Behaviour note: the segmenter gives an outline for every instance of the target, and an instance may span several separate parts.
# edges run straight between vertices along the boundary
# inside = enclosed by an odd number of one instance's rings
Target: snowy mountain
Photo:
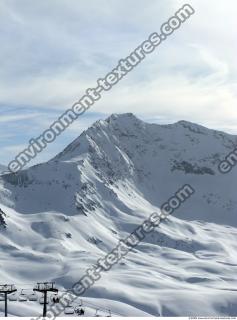
[[[237,203],[235,194],[236,178],[236,169],[226,175],[220,174],[217,168],[218,164],[237,144],[237,137],[184,121],[169,125],[147,124],[131,114],[113,115],[103,121],[98,121],[90,128],[84,132],[63,151],[49,162],[29,168],[17,174],[8,174],[0,176],[0,207],[5,214],[6,229],[0,229],[1,265],[0,276],[5,282],[27,284],[47,279],[55,281],[60,288],[69,288],[84,275],[85,270],[117,245],[119,239],[123,239],[154,211],[159,211],[162,205],[185,184],[189,184],[195,191],[194,195],[187,201],[154,232],[150,235],[109,272],[105,272],[100,280],[83,297],[85,303],[94,303],[102,309],[109,309],[116,314],[131,316],[153,315],[154,316],[233,315],[237,313],[235,276],[237,263],[236,252],[237,221],[236,216]],[[39,313],[40,307],[14,306],[11,314],[24,315],[31,315]],[[88,312],[93,314],[93,310],[88,307]]]

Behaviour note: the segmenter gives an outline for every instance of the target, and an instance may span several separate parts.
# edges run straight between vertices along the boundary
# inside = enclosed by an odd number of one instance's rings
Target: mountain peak
[[[203,148],[211,142],[216,146],[219,142],[223,143],[223,135],[217,135],[214,130],[209,129],[197,124],[188,121],[182,120],[172,124],[166,125],[162,125],[154,123],[147,123],[138,118],[132,113],[122,113],[120,114],[113,114],[104,120],[99,120],[86,130],[58,155],[51,160],[72,161],[79,161],[86,156],[90,155],[92,150],[100,155],[114,153],[116,150],[111,151],[115,145],[123,151],[120,152],[130,154],[135,144],[137,148],[144,150],[153,148],[154,150],[162,148],[167,151],[171,152],[173,144],[181,146],[184,145],[196,154],[198,146],[200,147],[199,154],[203,153]],[[232,146],[233,142],[230,136],[228,139],[228,146]],[[215,151],[219,154],[219,146]],[[130,151],[126,151],[128,148]]]
[[[124,120],[134,120],[138,121],[136,120],[142,121],[140,120],[132,113],[123,113],[121,114],[113,114],[108,117],[105,121],[109,122],[114,121],[121,120],[119,121]]]

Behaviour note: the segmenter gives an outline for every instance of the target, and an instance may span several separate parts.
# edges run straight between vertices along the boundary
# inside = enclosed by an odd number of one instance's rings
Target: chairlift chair
[[[80,307],[82,306],[78,306],[74,309],[75,311],[75,313],[79,316],[83,316],[85,313],[85,309],[83,308]]]
[[[35,293],[30,294],[28,297],[30,302],[31,301],[38,301],[38,295]]]
[[[21,295],[18,297],[18,301],[21,302],[26,302],[28,300],[26,295]]]
[[[17,301],[18,299],[18,294],[14,293],[10,295],[8,299],[10,300],[8,301]]]
[[[27,295],[23,293],[24,289],[23,290],[22,288],[21,293],[18,298],[18,301],[21,302],[26,302],[28,299]]]
[[[95,317],[100,317],[99,312],[98,314],[99,309],[96,309]]]
[[[74,314],[74,307],[70,305],[66,307],[64,311],[65,316],[66,315],[69,315]]]
[[[58,295],[56,294],[52,295],[51,295],[50,299],[52,303],[59,303],[60,301],[60,299]]]
[[[44,303],[44,295],[42,295],[42,296],[39,300],[39,302],[42,306]],[[46,304],[50,303],[49,302],[49,300],[47,296]]]
[[[81,307],[83,304],[82,298],[81,300],[80,298],[78,305],[78,307]]]

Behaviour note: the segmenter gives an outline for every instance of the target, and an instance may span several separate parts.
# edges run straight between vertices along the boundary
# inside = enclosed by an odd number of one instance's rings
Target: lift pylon
[[[6,284],[4,285],[0,285],[0,293],[3,294],[4,294],[5,300],[5,317],[9,316],[8,315],[8,300],[7,298],[8,294],[11,294],[17,291],[16,287],[14,286],[16,285],[10,285]]]

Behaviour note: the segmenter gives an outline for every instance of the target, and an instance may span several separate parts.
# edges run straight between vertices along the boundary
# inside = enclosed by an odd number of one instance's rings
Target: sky
[[[97,79],[103,77],[115,67],[120,59],[127,56],[153,32],[159,31],[161,25],[169,19],[179,8],[188,3],[195,9],[195,13],[189,19],[138,66],[111,90],[105,93],[99,101],[40,154],[32,164],[49,160],[62,150],[96,120],[105,118],[114,113],[132,112],[144,121],[162,124],[185,120],[237,135],[237,44],[236,40],[237,20],[237,0],[192,0],[185,2],[178,0],[99,0],[43,0],[39,1],[25,0],[0,0],[0,59],[1,63],[0,74],[0,163],[7,165],[17,154],[27,147],[30,139],[38,136],[67,109],[82,96],[87,88],[95,87]]]

